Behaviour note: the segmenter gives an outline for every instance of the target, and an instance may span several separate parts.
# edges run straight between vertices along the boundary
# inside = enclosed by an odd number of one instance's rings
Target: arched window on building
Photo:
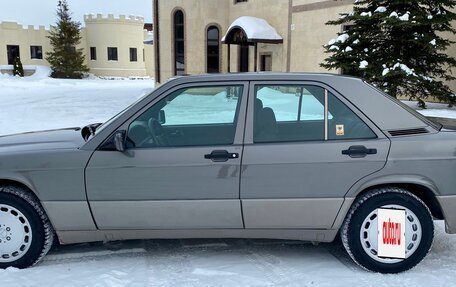
[[[174,70],[174,75],[185,75],[185,29],[184,25],[185,21],[183,11],[178,10],[173,14],[174,30]]]
[[[220,71],[220,35],[219,28],[216,26],[210,26],[207,30],[207,47],[206,51],[207,57],[207,73],[219,73]]]

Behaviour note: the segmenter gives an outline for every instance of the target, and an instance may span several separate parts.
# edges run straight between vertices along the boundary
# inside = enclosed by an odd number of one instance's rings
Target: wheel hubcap
[[[378,226],[377,209],[368,215],[362,224],[360,231],[360,241],[365,252],[369,256],[377,262],[393,264],[403,261],[403,259],[398,259],[382,258],[377,255],[378,251]],[[417,249],[421,241],[422,235],[422,229],[421,224],[417,216],[410,210],[402,206],[396,205],[387,205],[380,208],[405,210],[406,215],[405,224],[405,259],[409,258]]]
[[[11,206],[0,204],[0,263],[12,262],[22,257],[29,249],[32,241],[32,234],[30,224],[26,217],[17,209]]]

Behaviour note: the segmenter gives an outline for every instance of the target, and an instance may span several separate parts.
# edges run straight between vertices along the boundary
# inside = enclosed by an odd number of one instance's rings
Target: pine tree
[[[84,74],[89,69],[84,65],[85,59],[82,49],[76,49],[77,45],[81,42],[80,28],[81,24],[78,22],[72,20],[67,1],[65,0],[61,0],[58,2],[57,15],[58,19],[55,27],[52,27],[48,37],[53,48],[53,52],[46,52],[46,60],[50,63],[52,71],[53,71],[51,76],[57,78],[82,78]]]
[[[13,66],[13,75],[16,76],[23,77],[24,75],[24,71],[22,63],[19,57],[17,57],[14,59]]]
[[[451,69],[456,67],[456,59],[451,57],[445,52],[450,45],[456,43],[444,37],[444,33],[456,33],[455,29],[451,26],[451,21],[456,20],[456,14],[450,11],[456,6],[456,0],[360,0],[355,1],[353,13],[343,13],[338,20],[328,22],[327,25],[342,25],[349,28],[323,47],[330,55],[321,66],[330,69],[340,69],[345,74],[360,77],[380,88],[394,97],[403,96],[418,100],[421,106],[425,106],[424,99],[433,96],[452,105],[456,103],[456,97],[453,92],[444,82],[456,79],[451,73]]]

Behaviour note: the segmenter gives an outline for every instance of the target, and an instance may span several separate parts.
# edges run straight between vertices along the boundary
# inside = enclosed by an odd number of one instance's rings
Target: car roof
[[[171,81],[187,82],[204,81],[225,81],[223,80],[232,81],[250,81],[273,80],[283,81],[308,80],[325,79],[327,80],[333,78],[344,78],[348,80],[357,81],[362,82],[362,79],[351,76],[331,73],[316,73],[294,72],[284,73],[286,72],[249,72],[245,73],[222,73],[208,74],[190,75],[176,76],[168,80]]]

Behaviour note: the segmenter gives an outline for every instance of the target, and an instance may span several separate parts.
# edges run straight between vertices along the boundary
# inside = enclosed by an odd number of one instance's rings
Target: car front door
[[[361,113],[340,95],[330,88],[319,83],[307,83],[285,82],[277,83],[251,83],[241,182],[241,197],[244,219],[246,228],[330,229],[344,201],[344,196],[353,184],[362,178],[384,168],[391,142]]]
[[[248,87],[248,83],[210,83],[175,87],[146,106],[130,120],[124,123],[118,130],[126,130],[126,150],[122,152],[101,148],[95,151],[86,169],[86,181],[88,198],[98,229],[193,229],[216,228],[243,228],[239,196],[240,162],[243,150],[242,145]]]

